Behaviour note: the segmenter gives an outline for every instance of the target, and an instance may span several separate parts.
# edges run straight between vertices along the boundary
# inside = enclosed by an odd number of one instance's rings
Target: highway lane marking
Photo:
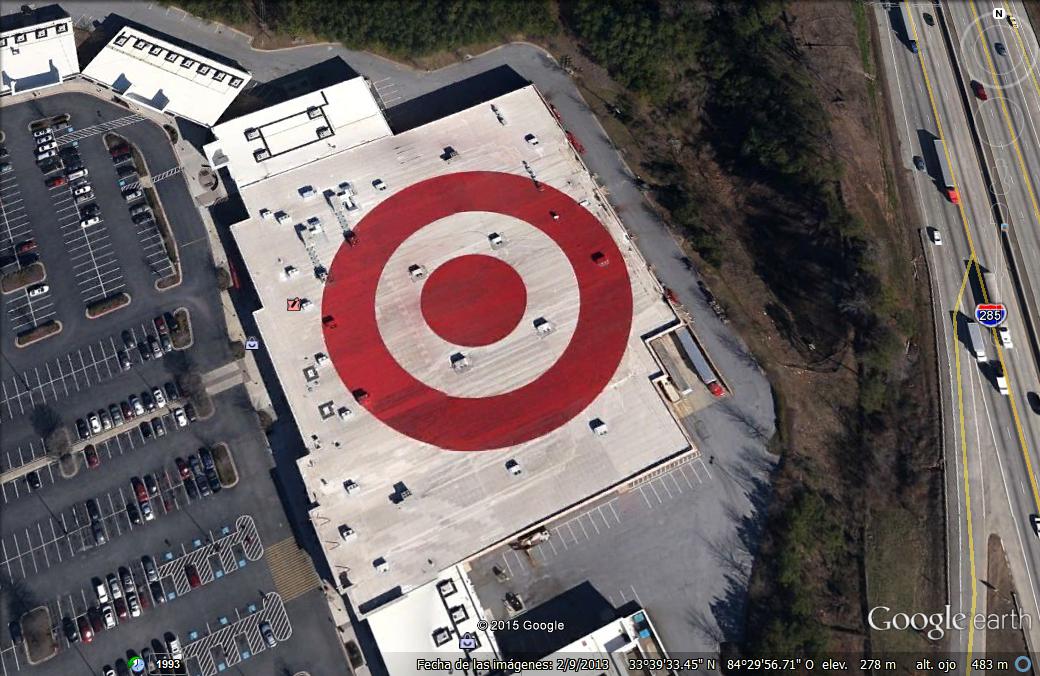
[[[1040,514],[1040,494],[1025,438],[1016,402],[1012,390],[1010,376],[1005,363],[1004,352],[994,330],[990,330],[997,347],[997,353],[1003,374],[1008,383],[1008,397],[1022,455],[1025,462],[1035,505]],[[1014,133],[1005,99],[998,96],[1003,117],[1012,141],[1021,174],[1025,180],[1032,207],[1038,223],[1040,223],[1040,209],[1032,184],[1033,179],[1026,168],[1020,145]],[[980,17],[974,0],[968,0],[975,22],[976,29],[984,43],[986,38],[982,32]],[[994,82],[999,81],[992,58],[988,50],[984,50],[987,66]],[[984,285],[979,284],[982,288],[984,300],[989,300]]]

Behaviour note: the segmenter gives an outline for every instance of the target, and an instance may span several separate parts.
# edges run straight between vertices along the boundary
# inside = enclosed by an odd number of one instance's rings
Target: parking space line
[[[614,505],[615,500],[611,500],[608,504],[609,505],[617,523],[620,524],[621,522],[620,518]]]
[[[582,521],[582,517],[588,513],[584,513],[579,515],[577,520],[582,529],[586,539],[590,538],[589,534]],[[598,534],[598,528],[597,531]]]
[[[657,499],[659,504],[663,504],[663,500],[660,495],[657,491],[654,485],[654,482],[651,482],[647,484],[653,491]]]
[[[652,510],[653,506],[646,495],[642,485],[637,488],[640,494],[646,503],[647,507]]]
[[[579,541],[578,540],[570,524],[570,522],[568,522],[564,525],[566,525],[574,541],[573,544],[577,545]]]
[[[660,478],[662,488],[666,491],[669,499],[673,497],[670,490],[663,478]],[[651,482],[652,485],[658,481],[658,479],[656,479]]]

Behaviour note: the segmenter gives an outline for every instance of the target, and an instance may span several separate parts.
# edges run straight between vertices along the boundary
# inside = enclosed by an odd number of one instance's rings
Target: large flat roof
[[[179,116],[206,126],[212,126],[252,77],[248,72],[164,39],[137,27],[127,25],[121,28],[82,72],[85,76],[109,87],[126,98],[160,111]]]
[[[688,448],[689,442],[649,379],[660,371],[643,339],[677,320],[613,212],[600,201],[594,182],[535,88],[530,86],[398,135],[384,137],[244,187],[241,193],[250,218],[231,228],[264,307],[254,315],[309,452],[298,464],[315,506],[311,515],[333,571],[349,577],[349,593],[358,607],[396,589],[410,590],[435,578],[439,570]],[[343,228],[356,229],[357,247],[345,246]],[[349,543],[339,540],[343,524],[357,532]],[[310,302],[310,309],[287,311],[295,298]],[[451,368],[458,355],[465,356],[469,369]],[[555,330],[541,333],[535,328],[541,318]],[[329,270],[325,285],[312,271]],[[332,315],[335,327],[323,326],[322,315]]]
[[[215,168],[229,164],[234,168],[233,175],[240,189],[271,176],[286,172],[319,159],[390,134],[390,129],[364,78],[356,77],[231,120],[211,128],[216,140],[203,148]],[[266,152],[261,157],[255,153],[262,150]]]
[[[79,64],[71,19],[58,5],[50,5],[26,13],[21,12],[0,17],[1,32],[0,37],[0,94],[25,92],[60,83],[63,79],[80,72]]]

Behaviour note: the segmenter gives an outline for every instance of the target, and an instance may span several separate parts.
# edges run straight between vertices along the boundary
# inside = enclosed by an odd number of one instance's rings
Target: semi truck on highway
[[[982,278],[984,283],[986,295],[986,302],[990,304],[1000,304],[1001,302],[996,280],[995,275],[990,271],[984,271],[982,274]]]
[[[958,192],[954,186],[946,152],[945,145],[942,139],[935,139],[934,144],[937,157],[940,174],[938,178],[941,185],[944,187],[947,198],[954,204],[959,204],[960,201]]]
[[[918,53],[918,47],[916,42],[913,38],[913,33],[908,13],[907,2],[900,2],[899,7],[905,34],[908,46],[913,53]]]
[[[969,321],[968,324],[970,348],[973,354],[978,362],[985,362],[987,359],[985,345],[980,325],[973,321]]]

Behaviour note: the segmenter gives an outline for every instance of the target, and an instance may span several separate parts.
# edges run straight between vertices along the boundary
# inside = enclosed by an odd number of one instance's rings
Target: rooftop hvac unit
[[[451,355],[450,360],[451,366],[454,371],[459,374],[464,373],[470,369],[471,364],[467,356],[460,352]]]
[[[445,161],[449,161],[454,158],[458,156],[457,151],[451,146],[446,146],[440,158]]]
[[[373,566],[378,572],[383,573],[389,572],[389,564],[383,556],[373,561]]]
[[[310,119],[314,119],[320,117],[322,113],[320,108],[312,106],[307,109],[307,114]]]
[[[505,118],[495,104],[491,104],[491,109],[494,114],[501,125],[505,126],[507,123]]]
[[[506,245],[506,241],[503,236],[496,232],[497,233],[491,233],[488,237],[489,242],[492,249],[496,250],[500,249]]]
[[[603,436],[607,434],[609,430],[607,424],[599,418],[595,418],[588,423],[590,428],[597,436]]]
[[[464,606],[460,605],[450,609],[451,620],[457,624],[463,622],[468,619],[468,612]]]
[[[314,355],[314,360],[318,366],[322,366],[329,363],[329,359],[328,355],[322,352],[319,352]]]
[[[547,336],[554,332],[555,328],[554,324],[543,317],[538,317],[533,322],[533,326],[540,337]]]
[[[451,634],[449,628],[441,627],[433,632],[432,636],[435,646],[439,647],[445,645],[451,641]]]
[[[360,484],[352,480],[347,480],[342,483],[347,494],[350,495],[360,490]]]
[[[341,539],[345,542],[349,541],[355,538],[356,534],[354,530],[345,524],[344,524],[339,527],[339,532]]]
[[[427,275],[427,269],[423,266],[418,264],[409,265],[408,271],[412,281],[419,281],[424,279]]]
[[[337,413],[341,420],[345,421],[349,419],[353,414],[352,410],[345,406],[339,408]]]
[[[291,221],[291,216],[287,212],[283,211],[278,211],[275,215],[276,221],[280,224],[284,224]]]
[[[291,279],[299,275],[299,270],[295,266],[289,265],[284,268],[284,273],[286,277]]]
[[[268,208],[263,208],[259,210],[259,215],[262,220],[269,220],[274,217],[273,211],[272,213]]]
[[[334,405],[332,401],[328,401],[318,406],[318,409],[322,419],[324,420],[330,418],[335,414],[334,409]]]
[[[268,159],[271,155],[270,151],[265,148],[256,149],[253,154],[255,161],[259,162]]]
[[[317,196],[317,193],[313,186],[308,185],[301,187],[298,191],[301,199],[308,200],[313,198]]]
[[[457,591],[455,583],[452,579],[446,579],[437,583],[437,588],[439,593],[442,598],[453,594]]]
[[[244,133],[246,140],[252,141],[260,138],[260,130],[255,128],[247,128]]]
[[[319,375],[316,368],[312,366],[308,366],[303,369],[303,373],[307,382],[313,382],[319,380]]]
[[[373,187],[380,191],[386,191],[387,187],[386,183],[381,179],[375,179],[372,183]]]
[[[325,126],[317,127],[317,137],[320,139],[326,138],[331,136],[332,132],[330,128]]]

